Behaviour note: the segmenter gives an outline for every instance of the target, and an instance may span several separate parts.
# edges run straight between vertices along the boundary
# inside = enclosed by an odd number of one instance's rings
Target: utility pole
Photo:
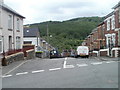
[[[49,44],[49,26],[48,28],[49,21],[47,24],[47,41]]]

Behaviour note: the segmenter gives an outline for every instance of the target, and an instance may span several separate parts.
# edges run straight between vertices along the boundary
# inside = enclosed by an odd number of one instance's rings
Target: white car
[[[88,59],[89,55],[89,48],[86,46],[78,46],[77,49],[77,53],[76,57],[87,57]]]

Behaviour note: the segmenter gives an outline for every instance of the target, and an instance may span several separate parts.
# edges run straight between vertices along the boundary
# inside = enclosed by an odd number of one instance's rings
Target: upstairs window
[[[107,20],[107,30],[110,30],[110,20],[111,19]]]
[[[112,20],[111,24],[112,22],[112,30],[115,29],[115,17],[113,15],[111,22]]]
[[[12,29],[12,15],[8,15],[8,29]]]
[[[120,7],[118,12],[119,12],[118,16],[119,14],[119,24],[120,22]]]
[[[21,19],[17,18],[17,30],[20,31],[20,20]]]
[[[2,12],[0,10],[0,29],[2,26]]]

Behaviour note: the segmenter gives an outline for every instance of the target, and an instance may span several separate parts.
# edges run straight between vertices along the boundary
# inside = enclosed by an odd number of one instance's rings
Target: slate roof
[[[37,37],[39,34],[39,29],[37,27],[31,28],[27,27],[29,28],[24,28],[23,32],[23,36],[26,37]]]
[[[4,9],[5,10],[14,14],[22,18],[26,18],[25,17],[21,15],[14,10],[5,4],[3,2],[1,5],[0,3],[0,8]]]
[[[112,12],[105,16],[104,19],[106,19],[111,16],[114,15],[114,11],[112,11]]]
[[[120,7],[120,0],[117,5],[116,5],[111,9],[115,9],[119,7]]]

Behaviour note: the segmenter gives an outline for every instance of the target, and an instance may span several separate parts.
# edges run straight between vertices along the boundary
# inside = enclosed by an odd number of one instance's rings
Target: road
[[[118,61],[102,61],[96,58],[91,58],[87,59],[83,58],[60,58],[56,59],[41,59],[29,60],[25,63],[23,63],[16,68],[16,67],[8,72],[7,75],[3,75],[2,78],[2,87],[5,88],[118,88]],[[5,69],[3,69],[3,73]]]

